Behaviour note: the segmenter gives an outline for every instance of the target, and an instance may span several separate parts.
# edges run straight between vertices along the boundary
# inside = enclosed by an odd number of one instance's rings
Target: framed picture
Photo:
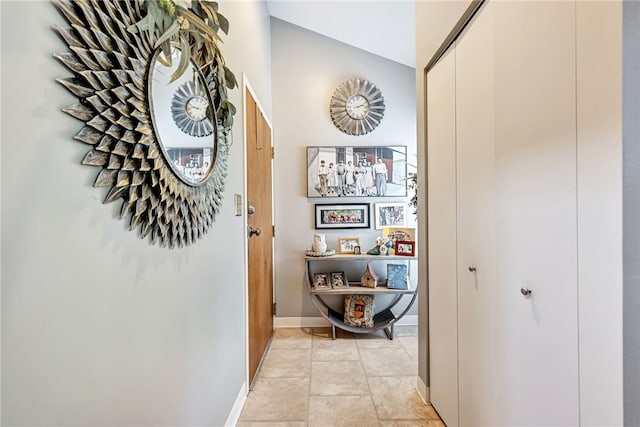
[[[415,241],[396,240],[395,247],[395,255],[404,256],[415,256]]]
[[[327,146],[307,147],[307,197],[312,198],[321,197],[325,198],[336,197],[403,197],[407,195],[407,146],[352,147],[348,146],[335,147]]]
[[[348,325],[362,327],[370,328],[374,326],[374,295],[346,295],[344,301],[344,323]]]
[[[374,211],[375,215],[375,229],[382,229],[385,227],[407,227],[407,204],[403,202],[398,202],[396,203],[376,203]]]
[[[370,224],[369,203],[360,204],[349,203],[345,204],[315,204],[315,229],[363,228],[370,229]]]
[[[383,237],[389,237],[392,242],[394,247],[397,240],[411,241],[415,241],[415,228],[385,227],[383,229]]]
[[[347,281],[345,272],[333,272],[330,274],[331,280],[331,284],[332,288],[336,289],[349,287],[348,280]]]
[[[387,264],[387,287],[391,289],[408,289],[409,287],[408,266],[405,264]]]
[[[355,254],[355,248],[360,246],[360,239],[356,237],[348,237],[344,238],[340,237],[339,240],[339,248],[338,252],[345,254]]]
[[[361,253],[361,248],[360,246],[356,246],[353,248],[354,250],[353,254],[356,255],[360,255]]]
[[[313,287],[316,289],[330,289],[331,287],[329,274],[327,273],[314,273],[313,280]]]

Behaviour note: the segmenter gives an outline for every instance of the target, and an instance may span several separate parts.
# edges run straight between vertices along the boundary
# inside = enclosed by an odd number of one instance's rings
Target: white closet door
[[[495,354],[499,369],[497,378],[500,424],[514,426],[579,425],[577,298],[576,129],[575,3],[560,2],[500,2],[495,4],[495,139],[497,268],[498,348],[502,349]],[[532,298],[524,299],[520,288],[532,289]]]
[[[459,369],[459,421],[461,426],[495,425],[497,417],[495,381],[496,373],[496,289],[495,162],[494,158],[495,144],[494,80],[493,3],[486,4],[459,39],[456,48],[456,117],[457,171],[458,321]]]
[[[456,237],[456,153],[455,104],[455,54],[453,46],[429,72],[427,78],[427,101],[428,145],[427,149],[428,197],[428,245],[429,301],[433,302],[429,307],[429,332],[430,400],[447,426],[458,427],[458,371],[457,310]]]

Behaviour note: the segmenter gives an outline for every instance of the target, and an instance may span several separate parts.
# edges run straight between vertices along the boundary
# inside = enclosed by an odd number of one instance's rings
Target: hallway
[[[249,393],[238,422],[237,427],[264,426],[314,427],[351,426],[367,427],[372,426],[391,427],[444,426],[431,406],[424,404],[416,392],[417,358],[417,326],[395,326],[395,340],[388,340],[382,331],[370,334],[351,334],[337,329],[338,339],[332,341],[330,328],[277,329],[253,390]]]

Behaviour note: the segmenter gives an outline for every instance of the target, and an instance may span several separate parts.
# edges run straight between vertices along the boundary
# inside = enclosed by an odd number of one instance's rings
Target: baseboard
[[[331,323],[323,317],[275,317],[274,322],[274,328],[290,328],[313,327],[327,327],[331,326]],[[418,326],[418,315],[406,315],[395,323],[396,325],[411,326]]]
[[[418,326],[418,315],[405,315],[395,323],[395,325],[412,326]]]
[[[416,382],[416,389],[419,395],[424,402],[426,404],[430,404],[430,400],[429,389],[419,376],[418,375]]]
[[[243,383],[237,396],[233,406],[225,423],[225,427],[233,427],[237,425],[244,404],[247,396],[246,383]]]
[[[328,327],[332,325],[328,320],[323,317],[276,317],[274,321],[274,326],[276,329],[281,328],[290,328],[313,327]]]

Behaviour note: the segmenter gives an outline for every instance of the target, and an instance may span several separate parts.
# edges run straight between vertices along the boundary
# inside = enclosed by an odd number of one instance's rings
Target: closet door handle
[[[522,287],[520,290],[521,294],[526,298],[531,298],[532,294],[533,291],[530,289],[526,287]]]
[[[476,272],[477,270],[478,269],[474,266],[469,266],[468,269],[469,272]]]

